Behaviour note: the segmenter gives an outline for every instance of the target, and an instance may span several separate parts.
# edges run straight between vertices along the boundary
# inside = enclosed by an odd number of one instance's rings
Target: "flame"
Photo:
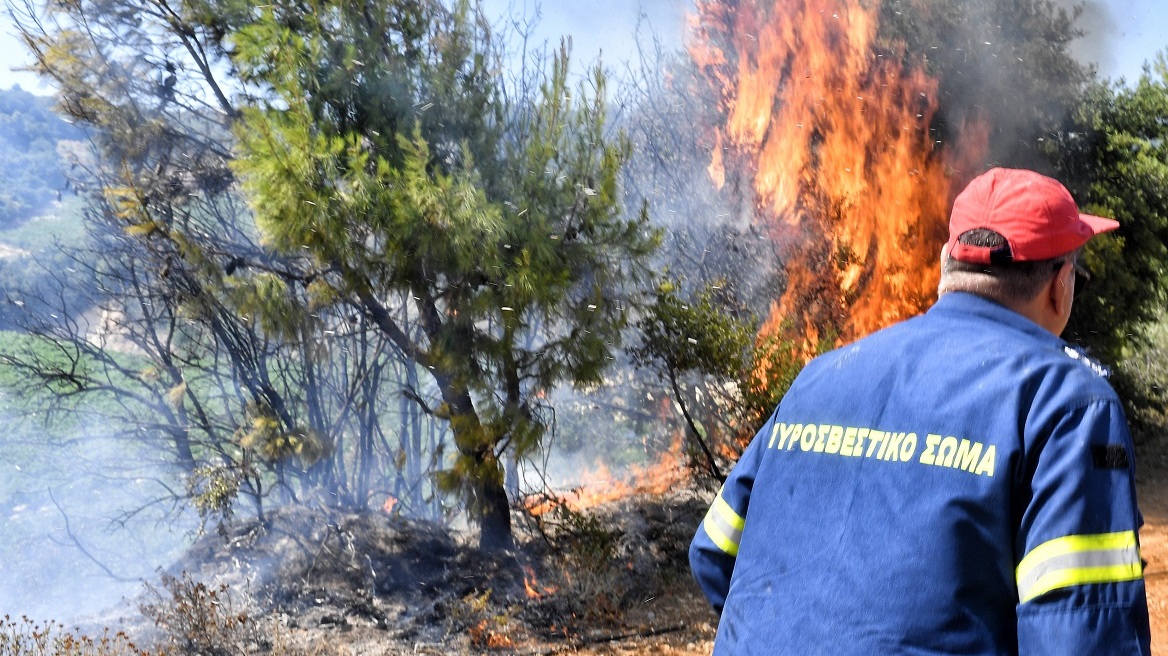
[[[544,496],[536,497],[528,501],[526,505],[529,512],[536,516],[545,514],[559,505],[564,505],[573,510],[578,511],[637,494],[662,494],[686,478],[686,459],[681,435],[676,435],[669,449],[657,462],[644,466],[633,465],[624,476],[615,476],[606,464],[598,462],[591,468],[584,471],[581,476],[584,483],[555,498]]]
[[[473,645],[495,649],[510,648],[514,646],[514,641],[508,636],[503,633],[491,629],[487,619],[483,619],[475,626],[468,629],[468,635]]]
[[[717,131],[709,172],[720,188],[731,174],[750,175],[762,218],[785,259],[787,286],[761,330],[764,337],[781,331],[801,336],[809,351],[822,338],[853,339],[923,311],[934,300],[951,186],[945,169],[979,161],[978,136],[987,132],[983,125],[957,147],[948,148],[932,136],[929,128],[937,108],[937,83],[923,72],[923,62],[908,66],[901,51],[876,46],[878,0],[697,0],[697,14],[691,17],[690,56],[715,89],[720,90],[719,109],[726,121]]]
[[[736,462],[741,456],[741,450],[736,450],[730,443],[724,442],[716,444],[715,449],[722,458],[730,462]]]
[[[491,632],[487,640],[486,647],[496,649],[509,648],[514,646],[513,640],[509,637],[501,633]]]
[[[554,586],[541,585],[536,578],[533,568],[529,566],[524,566],[524,586],[526,596],[531,599],[539,599],[549,595],[554,594],[558,589]]]
[[[388,514],[393,514],[394,510],[399,503],[399,499],[392,495],[389,495],[385,501],[383,505],[383,510]]]

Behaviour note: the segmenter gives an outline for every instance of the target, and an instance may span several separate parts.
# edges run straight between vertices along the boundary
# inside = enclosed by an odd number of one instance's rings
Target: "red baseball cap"
[[[1028,170],[994,168],[974,179],[954,200],[949,226],[948,254],[956,260],[985,265],[992,261],[1037,261],[1051,259],[1074,251],[1095,235],[1119,228],[1119,223],[1113,220],[1080,213],[1069,191],[1058,181]],[[1001,234],[1008,242],[1008,250],[960,243],[957,239],[963,234],[974,229],[987,229]]]

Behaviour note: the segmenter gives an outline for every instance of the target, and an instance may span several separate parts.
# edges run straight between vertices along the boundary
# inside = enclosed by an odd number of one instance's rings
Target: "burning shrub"
[[[489,588],[482,592],[473,592],[463,597],[452,607],[451,620],[456,630],[465,630],[473,647],[497,649],[513,647],[514,641],[508,634],[513,629],[512,625],[517,607],[512,606],[499,610],[490,602],[493,590]]]
[[[641,343],[628,349],[634,364],[652,372],[667,385],[673,402],[686,420],[689,440],[702,452],[696,459],[714,479],[723,480],[722,468],[735,462],[750,439],[765,422],[808,358],[830,349],[836,335],[829,333],[807,348],[778,334],[759,335],[759,318],[752,316],[723,282],[712,283],[692,294],[683,294],[681,281],[663,281],[657,289],[656,298],[636,325]]]

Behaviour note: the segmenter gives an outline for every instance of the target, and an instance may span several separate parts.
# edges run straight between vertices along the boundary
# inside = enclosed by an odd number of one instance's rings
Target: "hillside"
[[[82,179],[84,174],[76,165],[74,155],[83,152],[85,133],[53,112],[53,98],[28,93],[17,86],[0,92],[0,292],[0,330],[17,328],[20,311],[4,301],[50,296],[49,281],[53,274],[65,274],[71,304],[84,286],[71,262],[57,247],[58,243],[82,246],[84,234],[81,218],[81,203],[67,178]]]
[[[53,201],[59,201],[69,194],[62,157],[58,149],[62,144],[84,140],[84,133],[52,111],[53,99],[25,92],[18,86],[8,90],[0,90],[0,229],[11,228],[32,217],[45,212]]]

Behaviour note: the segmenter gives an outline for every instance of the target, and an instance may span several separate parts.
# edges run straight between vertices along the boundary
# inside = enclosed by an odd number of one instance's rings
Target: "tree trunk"
[[[725,482],[726,478],[721,472],[713,455],[697,427],[696,423],[689,412],[674,372],[670,370],[669,379],[674,396],[690,429],[690,434],[700,447],[706,457],[711,474],[721,483]]]
[[[484,550],[508,549],[513,546],[512,527],[510,517],[510,508],[503,482],[503,474],[498,460],[495,456],[496,438],[482,434],[484,429],[468,389],[463,385],[454,383],[452,378],[439,374],[434,374],[443,398],[449,409],[456,445],[463,457],[470,458],[473,462],[470,485],[474,492],[476,509],[480,526],[480,548]]]
[[[509,502],[503,485],[502,471],[499,476],[485,476],[476,482],[480,505],[480,548],[486,552],[513,548],[513,541]]]

